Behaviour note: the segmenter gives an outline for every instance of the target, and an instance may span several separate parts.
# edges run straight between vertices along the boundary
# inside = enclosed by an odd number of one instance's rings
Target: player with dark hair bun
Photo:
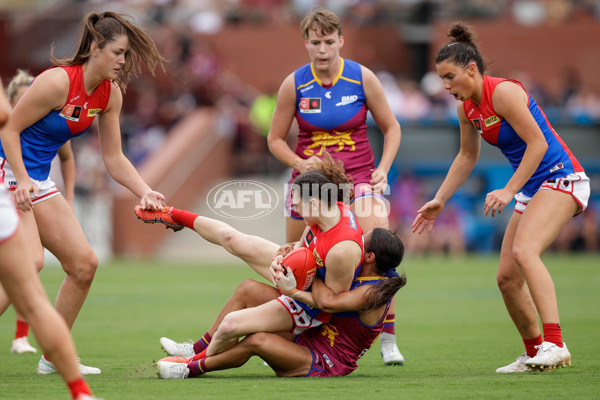
[[[436,58],[436,68],[447,90],[458,100],[457,112],[460,123],[461,141],[460,151],[434,198],[419,209],[412,227],[413,232],[430,232],[445,203],[467,178],[475,166],[479,157],[481,138],[500,149],[512,166],[514,173],[505,186],[487,194],[484,207],[484,215],[500,213],[515,198],[515,210],[506,228],[501,250],[497,281],[507,309],[524,343],[526,352],[509,365],[496,369],[498,373],[521,372],[533,369],[543,371],[571,364],[571,354],[563,342],[555,290],[552,279],[541,258],[541,254],[553,241],[570,218],[583,212],[587,205],[590,193],[590,184],[583,168],[550,124],[543,112],[521,83],[513,79],[497,78],[485,75],[486,65],[474,40],[474,31],[463,23],[454,23],[449,32],[450,41],[441,47]],[[537,317],[542,321],[543,341]]]

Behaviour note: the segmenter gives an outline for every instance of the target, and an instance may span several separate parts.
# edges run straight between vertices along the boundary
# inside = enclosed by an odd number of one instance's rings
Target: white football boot
[[[388,333],[383,333],[380,335],[381,353],[383,359],[383,363],[387,365],[403,365],[405,360],[403,356],[400,352],[398,348],[396,342],[396,336]]]
[[[190,341],[188,342],[179,343],[165,337],[160,338],[160,343],[165,352],[169,355],[175,356],[190,357],[195,355],[193,345],[195,344]]]
[[[11,353],[17,354],[30,353],[37,353],[37,349],[29,344],[27,336],[24,336],[19,338],[15,338],[12,343],[11,349]]]
[[[38,374],[51,374],[58,373],[53,363],[48,361],[43,354],[38,364],[37,371]],[[101,370],[98,368],[86,366],[80,363],[79,357],[77,359],[79,369],[82,375],[86,375],[101,374]]]
[[[516,373],[525,372],[530,369],[526,366],[526,362],[530,359],[525,352],[512,363],[503,367],[498,368],[496,371],[498,373]]]
[[[157,371],[159,379],[183,379],[188,377],[190,371],[188,368],[186,363],[181,363],[162,361],[157,362]]]
[[[544,341],[541,345],[537,346],[538,350],[537,354],[526,362],[527,367],[533,370],[544,371],[552,370],[560,366],[565,367],[571,364],[571,355],[565,343],[563,341],[563,348],[559,347],[553,343]]]

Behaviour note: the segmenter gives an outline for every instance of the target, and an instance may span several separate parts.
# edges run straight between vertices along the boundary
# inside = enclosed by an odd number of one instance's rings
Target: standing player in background
[[[125,16],[111,12],[88,14],[82,22],[83,30],[76,53],[71,58],[59,59],[50,54],[55,66],[39,75],[17,104],[6,127],[1,133],[0,169],[21,213],[23,231],[33,251],[35,264],[39,271],[43,262],[43,245],[56,256],[67,274],[56,298],[56,308],[71,329],[88,293],[98,264],[97,259],[69,205],[56,189],[49,176],[50,166],[60,147],[73,137],[85,133],[97,115],[99,120],[98,132],[104,164],[112,177],[139,198],[142,208],[157,209],[165,197],[148,186],[122,152],[119,119],[122,102],[122,93],[130,77],[144,64],[151,72],[164,61],[151,38]],[[56,373],[54,365],[44,354],[38,365],[38,374]],[[79,365],[83,374],[97,374],[101,372],[98,368]],[[4,311],[8,305],[6,295],[0,291],[0,311]]]
[[[555,288],[551,276],[540,258],[541,254],[552,242],[567,222],[586,208],[590,192],[589,180],[581,166],[547,120],[543,112],[518,81],[484,75],[486,64],[473,40],[473,34],[470,28],[461,23],[454,23],[448,36],[453,39],[440,49],[436,58],[436,68],[450,94],[459,100],[457,110],[461,131],[461,147],[443,183],[433,199],[420,208],[413,224],[413,232],[431,231],[435,220],[441,212],[445,203],[467,178],[478,160],[481,138],[498,147],[508,159],[515,172],[505,187],[488,193],[484,207],[484,215],[499,213],[515,198],[515,210],[506,229],[501,250],[497,281],[507,309],[523,340],[526,352],[509,365],[496,369],[498,373],[523,372],[529,369],[546,370],[571,364],[571,356],[562,338]],[[539,327],[538,315],[542,322],[544,341]]]
[[[59,148],[58,153],[64,185],[64,198],[73,210],[74,208],[75,164],[71,143],[68,142]],[[10,107],[14,109],[15,105],[23,95],[32,82],[34,77],[24,70],[18,70],[16,75],[12,78],[7,87],[7,94]],[[28,339],[29,325],[18,312],[16,314],[17,318],[15,336],[11,346],[11,353],[19,354],[26,353],[36,353],[37,351],[34,347],[30,345]],[[37,265],[41,268],[43,264]]]
[[[269,150],[283,163],[293,168],[291,180],[311,167],[317,158],[327,151],[336,159],[343,161],[345,172],[353,178],[355,199],[351,205],[356,214],[362,228],[366,232],[376,227],[389,228],[387,204],[382,195],[387,188],[387,175],[398,150],[401,134],[399,125],[387,101],[381,84],[372,71],[353,61],[341,58],[340,51],[344,44],[340,19],[332,12],[319,8],[308,13],[301,22],[301,31],[311,62],[288,76],[280,87],[268,137]],[[404,358],[396,346],[395,327],[395,303],[393,302],[380,339],[382,356],[385,364],[403,364]],[[379,166],[375,168],[373,152],[368,141],[366,120],[369,110],[384,136],[383,152]],[[290,209],[286,221],[286,242],[298,241],[306,225],[299,214]],[[295,151],[291,150],[286,141],[294,117],[299,127],[298,144]]]
[[[27,244],[23,229],[21,229],[18,213],[0,175],[0,287],[5,288],[10,300],[14,305],[16,310],[29,321],[41,346],[55,361],[57,369],[69,387],[73,399],[80,400],[93,400],[90,390],[79,369],[74,344],[64,320],[52,306],[36,273],[30,249]],[[9,115],[9,109],[4,89],[0,86],[0,130],[5,123]]]

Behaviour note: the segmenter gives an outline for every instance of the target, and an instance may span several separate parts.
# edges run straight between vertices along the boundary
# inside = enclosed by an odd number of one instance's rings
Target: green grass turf
[[[408,277],[408,285],[398,294],[397,329],[399,345],[407,361],[403,367],[382,366],[378,343],[360,360],[358,370],[346,377],[322,379],[280,379],[256,357],[239,369],[215,372],[199,379],[163,381],[155,377],[154,361],[164,356],[157,340],[163,335],[177,340],[196,339],[203,334],[220,308],[242,279],[256,277],[250,269],[234,261],[228,266],[179,265],[166,262],[113,261],[100,267],[88,298],[72,332],[83,363],[102,368],[102,375],[87,378],[96,395],[108,400],[127,399],[427,399],[585,399],[600,398],[600,256],[550,255],[544,257],[557,288],[564,336],[573,355],[573,366],[552,372],[503,375],[494,372],[497,367],[510,363],[523,351],[522,343],[505,310],[495,283],[497,256],[456,258],[432,257],[406,259],[403,265]],[[14,314],[11,309],[0,319],[0,399],[68,399],[68,392],[58,375],[40,376],[34,372],[40,355],[15,355],[8,353],[14,332]],[[46,268],[40,275],[52,300],[64,276],[61,268]]]

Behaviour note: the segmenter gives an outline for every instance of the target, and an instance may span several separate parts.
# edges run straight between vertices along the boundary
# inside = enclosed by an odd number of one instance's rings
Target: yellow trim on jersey
[[[349,82],[357,84],[357,85],[361,85],[361,82],[356,80],[355,80],[345,77],[342,76],[341,79],[345,80]]]
[[[349,79],[341,76],[343,72],[344,68],[344,59],[340,57],[340,68],[336,76],[333,80],[331,86],[334,86],[340,78],[349,81],[360,84],[360,82]],[[310,82],[299,87],[305,86],[315,81],[321,86],[323,86],[323,84],[316,74],[314,67],[314,66],[311,62],[311,71],[314,78],[314,80]]]
[[[369,277],[358,277],[354,279],[354,282],[361,282],[361,284],[366,281],[380,280],[384,280],[388,279],[387,277],[377,276],[373,276]]]
[[[298,90],[303,87],[307,86],[313,83],[314,81],[315,83],[315,79],[312,80],[307,83],[301,85],[296,88],[296,90]],[[312,69],[312,66],[311,67]],[[320,82],[319,83],[320,85]]]

